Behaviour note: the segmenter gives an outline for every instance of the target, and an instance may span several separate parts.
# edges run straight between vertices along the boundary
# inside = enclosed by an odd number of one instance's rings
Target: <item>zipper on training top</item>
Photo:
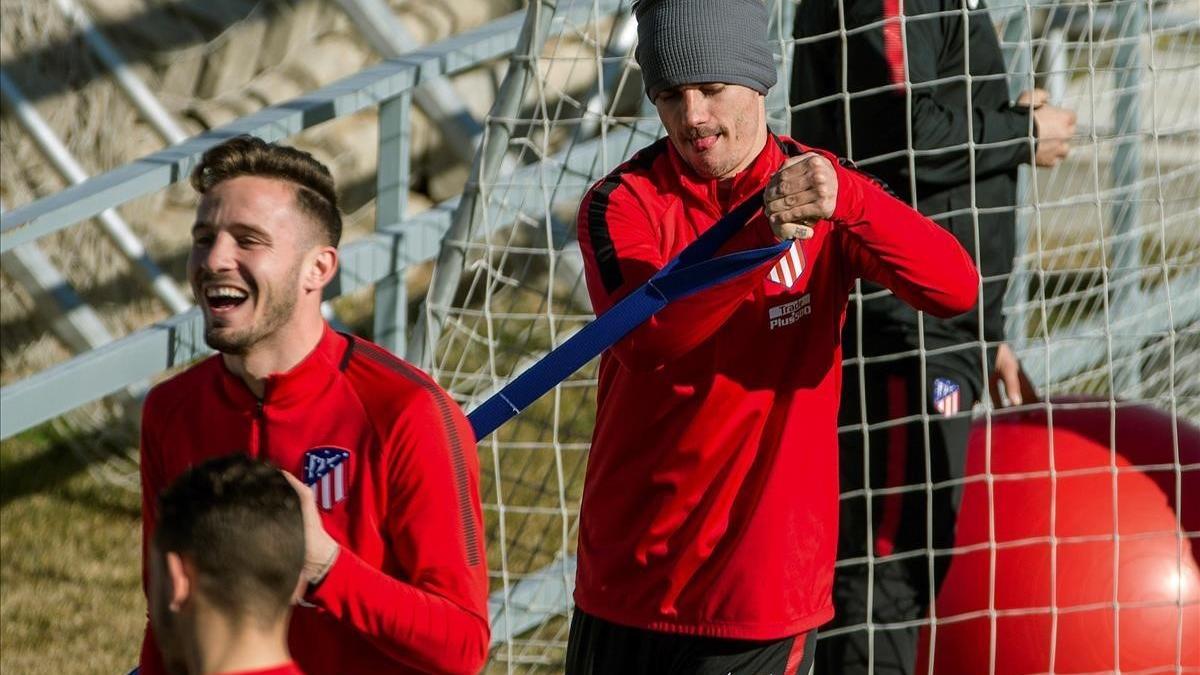
[[[264,385],[264,389],[262,397],[257,400],[256,407],[256,411],[258,430],[258,445],[256,457],[263,457],[267,451],[267,418],[265,408],[265,401],[267,397],[269,389],[269,379]]]

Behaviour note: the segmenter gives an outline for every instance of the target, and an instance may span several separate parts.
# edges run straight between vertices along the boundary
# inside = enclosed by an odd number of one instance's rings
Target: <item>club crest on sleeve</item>
[[[805,267],[803,252],[798,241],[794,241],[788,250],[771,269],[767,276],[770,281],[790,289],[801,276]]]
[[[317,505],[324,510],[331,510],[333,506],[346,498],[348,489],[347,471],[350,454],[347,450],[335,447],[318,447],[306,451],[302,458],[302,481],[312,489]]]
[[[944,417],[949,417],[958,413],[960,408],[960,386],[948,378],[936,378],[933,383],[933,400],[934,408]]]

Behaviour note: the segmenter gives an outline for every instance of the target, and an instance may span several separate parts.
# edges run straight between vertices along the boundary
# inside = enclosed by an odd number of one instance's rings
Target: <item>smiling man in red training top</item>
[[[192,185],[201,194],[187,269],[197,301],[203,311],[206,343],[220,353],[152,389],[145,403],[141,441],[144,547],[154,539],[157,493],[188,468],[210,457],[238,452],[269,460],[295,477],[304,515],[306,592],[291,619],[290,650],[300,668],[310,675],[358,673],[475,673],[488,653],[487,584],[474,436],[465,416],[443,390],[423,373],[370,342],[332,331],[319,313],[323,290],[336,274],[341,223],[333,180],[327,168],[304,152],[243,135],[208,150],[192,175]],[[149,631],[142,652],[142,675],[165,672]]]
[[[646,147],[591,188],[580,207],[578,224],[589,290],[597,314],[609,310],[744,199],[763,199],[764,209],[726,244],[725,251],[768,246],[789,238],[794,244],[779,260],[668,307],[602,355],[599,376],[598,409],[582,504],[577,577],[567,670],[568,674],[775,673],[808,672],[816,627],[830,619],[838,510],[836,425],[841,369],[840,333],[850,288],[857,277],[878,282],[918,309],[943,317],[963,312],[975,304],[979,277],[968,255],[950,234],[832,155],[768,131],[764,96],[777,77],[767,39],[767,12],[761,0],[651,0],[638,3],[638,63],[668,137]]]

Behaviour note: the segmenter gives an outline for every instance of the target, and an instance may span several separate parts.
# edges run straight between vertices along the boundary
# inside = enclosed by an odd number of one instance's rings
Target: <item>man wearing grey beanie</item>
[[[723,247],[720,254],[793,241],[786,253],[759,268],[670,305],[602,354],[599,372],[597,413],[580,514],[575,606],[568,644],[567,673],[582,675],[808,673],[816,628],[831,618],[838,507],[836,416],[840,389],[840,332],[850,287],[857,276],[881,283],[918,309],[944,318],[968,310],[975,302],[979,275],[956,239],[835,156],[772,133],[766,125],[765,94],[775,82],[775,67],[767,39],[767,9],[760,0],[645,0],[636,4],[639,44],[636,54],[647,90],[667,133],[591,187],[579,209],[578,228],[589,291],[596,313],[605,313],[739,204],[756,199],[764,205]]]

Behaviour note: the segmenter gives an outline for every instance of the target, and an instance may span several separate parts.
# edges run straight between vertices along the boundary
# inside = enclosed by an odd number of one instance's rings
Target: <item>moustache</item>
[[[697,140],[711,136],[718,135],[722,130],[718,127],[696,127],[686,130],[685,139],[689,141]]]
[[[225,274],[218,274],[210,272],[202,271],[196,274],[196,280],[202,283],[229,281],[240,281],[241,279],[237,275]]]
[[[236,274],[225,273],[223,274],[200,270],[195,276],[195,283],[202,285],[207,284],[225,284],[237,286],[245,286],[252,290],[256,289],[256,285],[252,279],[248,279]]]

